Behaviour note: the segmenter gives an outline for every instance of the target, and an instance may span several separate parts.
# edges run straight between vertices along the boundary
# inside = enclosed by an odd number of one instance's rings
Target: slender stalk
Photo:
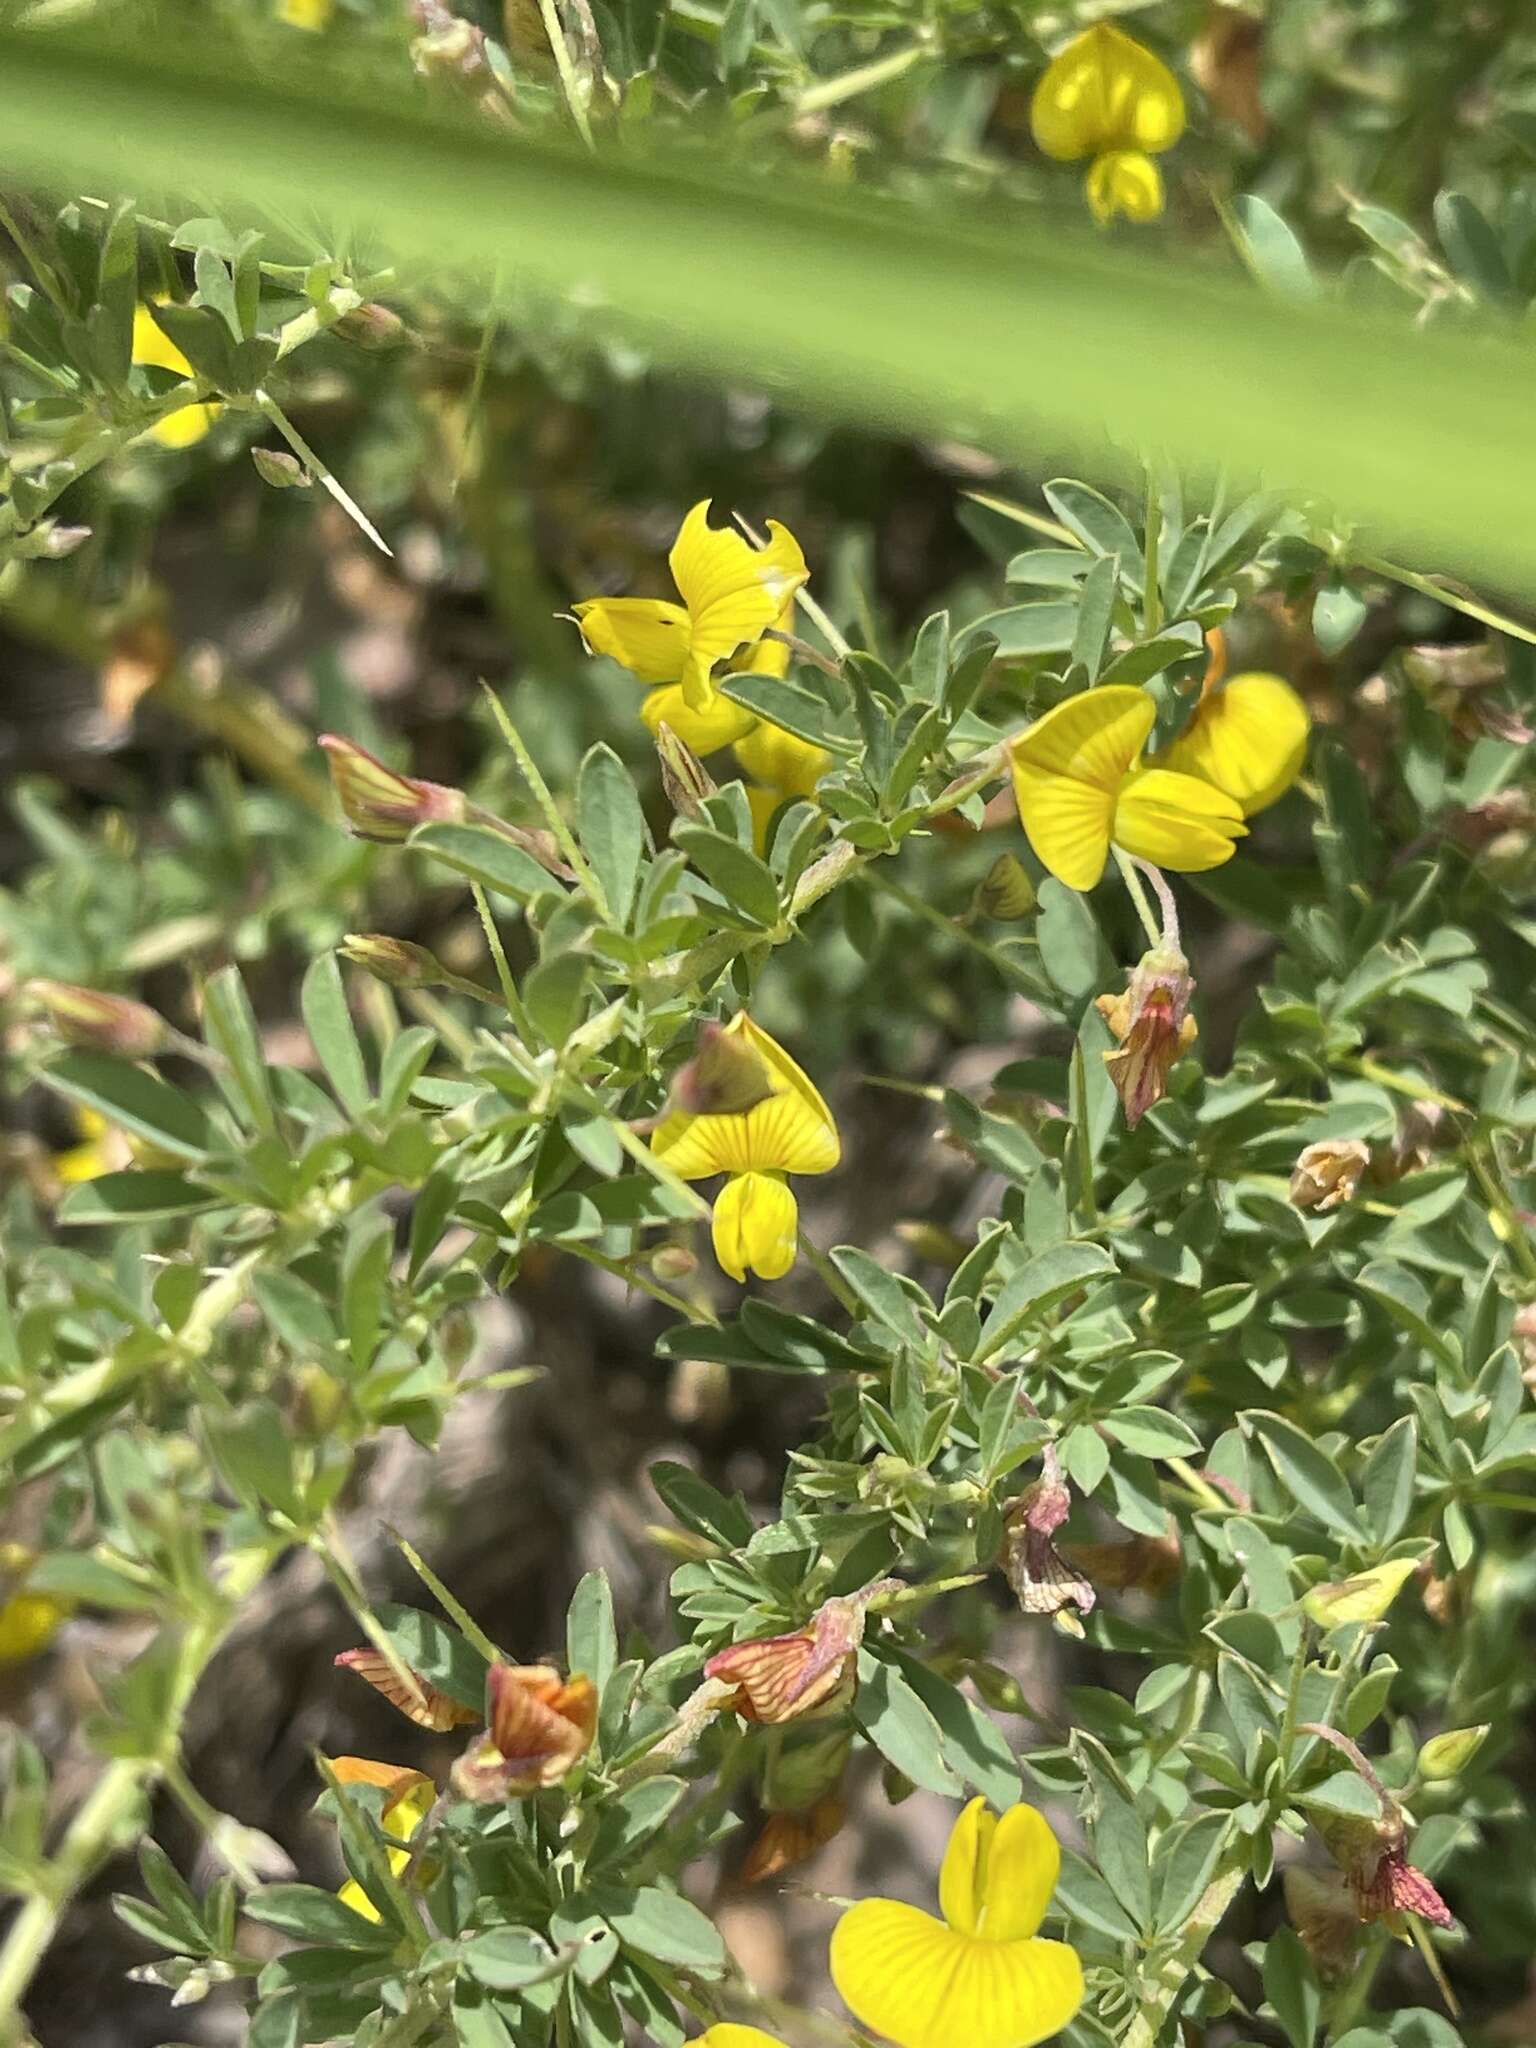
[[[1132,861],[1117,846],[1113,850],[1121,874],[1151,945],[1155,948],[1162,944],[1163,934]]]
[[[917,42],[827,79],[819,80],[801,92],[795,102],[795,114],[802,116],[839,104],[900,78],[933,53],[927,43]]]
[[[1154,466],[1150,461],[1147,466],[1144,555],[1145,559],[1143,616],[1145,636],[1150,639],[1160,631],[1163,617],[1159,562],[1162,520],[1162,507]]]
[[[538,0],[539,8],[565,99],[574,124],[588,150],[595,149],[578,78],[571,58],[570,49],[555,0]]]
[[[533,1029],[515,982],[499,931],[494,919],[485,890],[480,883],[471,883],[471,891],[495,967],[505,1006],[520,1037],[530,1045],[534,1040]]]
[[[507,711],[489,685],[482,682],[482,688],[504,739],[510,749],[548,827],[554,836],[567,862],[578,878],[591,901],[605,922],[610,921],[611,915],[601,883],[579,846],[533,758]]]

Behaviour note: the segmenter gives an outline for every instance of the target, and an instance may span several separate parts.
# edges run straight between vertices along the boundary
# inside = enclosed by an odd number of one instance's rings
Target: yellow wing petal
[[[712,1222],[712,1240],[719,1264],[734,1280],[743,1281],[749,1270],[768,1280],[781,1278],[792,1268],[798,1249],[798,1208],[794,1195],[782,1179],[770,1174],[752,1171],[731,1176],[714,1203]]]
[[[674,683],[652,689],[641,702],[641,717],[653,734],[663,722],[698,755],[707,755],[742,739],[751,732],[756,722],[753,715],[714,689],[709,689],[707,707],[696,710],[688,702],[680,684]]]
[[[996,1824],[985,1866],[984,1896],[985,1914],[979,1930],[989,1941],[1011,1943],[1035,1935],[1060,1875],[1060,1850],[1051,1828],[1037,1809],[1020,1802],[1006,1811]]]
[[[997,1816],[988,1809],[985,1799],[977,1797],[966,1805],[952,1830],[941,1867],[939,1883],[940,1906],[946,1923],[955,1931],[973,1935],[979,1930],[986,1901],[985,1878],[992,1839],[997,1827]]]
[[[613,658],[632,671],[641,681],[652,685],[677,683],[683,674],[688,654],[688,618],[683,608],[667,600],[602,598],[578,602],[572,608],[588,652]]]
[[[138,304],[134,313],[131,347],[131,359],[135,364],[167,369],[189,379],[193,374],[191,364],[182,351],[158,325],[148,305]]]
[[[1089,208],[1100,225],[1105,225],[1118,213],[1139,224],[1157,218],[1164,209],[1163,177],[1156,163],[1141,151],[1110,151],[1097,157],[1088,171],[1085,187]]]
[[[838,1130],[828,1105],[798,1063],[744,1012],[740,1012],[728,1028],[743,1035],[768,1065],[776,1080],[784,1084],[784,1091],[756,1105],[742,1120],[748,1127],[749,1166],[798,1174],[816,1174],[829,1171],[839,1163],[841,1152]]]
[[[1260,672],[1236,676],[1200,704],[1183,734],[1152,758],[1156,767],[1203,778],[1237,801],[1246,817],[1276,801],[1295,781],[1304,759],[1310,726],[1309,712],[1299,695],[1280,677]]]
[[[1107,685],[1073,696],[1046,714],[1012,743],[1013,763],[1072,778],[1113,794],[1137,757],[1155,721],[1156,707],[1149,693],[1139,687]]]
[[[1112,793],[1062,775],[1036,770],[1015,755],[1012,767],[1013,786],[1020,818],[1034,852],[1049,872],[1069,887],[1081,891],[1091,890],[1100,879],[1109,851],[1115,799]]]
[[[736,758],[749,775],[765,786],[787,796],[809,796],[833,764],[829,751],[769,723],[761,722],[748,734],[735,743]]]
[[[1036,1940],[997,1942],[958,1933],[913,1907],[884,1900],[865,1900],[845,1914],[832,1935],[830,1970],[841,1997],[862,2023],[904,2048],[1026,2048],[1060,2030],[1078,2009],[1084,1993],[1081,1966],[1075,1952],[1064,1944]]]
[[[1238,803],[1210,783],[1159,768],[1144,771],[1128,782],[1115,808],[1113,830],[1115,845],[1158,866],[1178,872],[1198,872],[1223,864],[1235,852],[1234,840],[1247,832]]]

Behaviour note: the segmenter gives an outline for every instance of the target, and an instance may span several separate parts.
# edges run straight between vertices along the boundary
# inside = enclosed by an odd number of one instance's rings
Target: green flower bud
[[[1444,1732],[1430,1739],[1422,1746],[1417,1759],[1418,1776],[1429,1782],[1437,1782],[1457,1777],[1471,1762],[1482,1746],[1491,1729],[1488,1723]]]

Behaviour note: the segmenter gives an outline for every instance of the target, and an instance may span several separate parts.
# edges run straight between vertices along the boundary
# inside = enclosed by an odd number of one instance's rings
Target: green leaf
[[[188,1216],[219,1206],[223,1198],[175,1173],[162,1170],[128,1170],[101,1175],[70,1190],[56,1212],[56,1222],[77,1226],[96,1225],[114,1226]]]
[[[1258,1437],[1285,1491],[1335,1534],[1352,1541],[1359,1541],[1362,1531],[1351,1490],[1336,1465],[1294,1424],[1272,1411],[1249,1410],[1238,1418],[1245,1430]]]
[[[980,1364],[1008,1344],[1027,1321],[1040,1316],[1068,1294],[1116,1272],[1113,1257],[1098,1244],[1067,1242],[1040,1253],[1004,1284],[984,1322],[975,1357]]]
[[[1019,1769],[1005,1736],[987,1712],[968,1698],[954,1683],[930,1670],[920,1659],[896,1648],[885,1652],[940,1727],[945,1761],[956,1773],[1001,1812],[1019,1800],[1022,1788]]]
[[[725,900],[759,924],[770,927],[779,921],[780,903],[778,883],[766,865],[746,847],[702,825],[679,824],[674,827],[672,838]]]
[[[901,1343],[921,1349],[927,1340],[912,1299],[899,1279],[867,1254],[855,1247],[841,1245],[830,1252],[832,1263],[877,1322]]]
[[[353,1118],[363,1118],[370,1107],[371,1095],[363,1054],[352,1023],[340,968],[334,951],[316,956],[305,975],[301,992],[301,1007],[305,1025],[322,1067],[339,1101]]]
[[[248,1128],[268,1134],[276,1130],[276,1118],[268,1075],[268,1063],[251,1003],[239,970],[232,965],[219,970],[203,985],[202,1026],[206,1042],[227,1061],[229,1084],[224,1091]]]
[[[681,1895],[653,1886],[619,1892],[594,1889],[590,1900],[628,1948],[655,1960],[713,1976],[725,1969],[725,1946],[712,1922]]]
[[[727,1498],[687,1466],[663,1460],[649,1467],[650,1481],[661,1500],[683,1526],[730,1549],[743,1548],[752,1536],[754,1524],[740,1495]]]
[[[1290,1926],[1283,1923],[1271,1936],[1265,1952],[1263,1970],[1264,1992],[1292,2048],[1312,2048],[1321,2016],[1322,1994],[1317,1976],[1302,1940]]]
[[[1157,1899],[1155,1925],[1171,1935],[1180,1931],[1205,1891],[1232,1829],[1231,1815],[1221,1812],[1204,1812],[1180,1821],[1159,1837],[1156,1868]]]
[[[595,1568],[583,1577],[572,1596],[567,1617],[567,1649],[569,1673],[587,1675],[600,1694],[619,1659],[611,1588],[605,1571]]]
[[[1076,479],[1058,479],[1043,486],[1044,495],[1058,518],[1090,551],[1099,556],[1118,557],[1122,574],[1139,589],[1142,551],[1138,538],[1123,514],[1099,491]]]
[[[294,1441],[272,1404],[258,1402],[230,1417],[205,1412],[203,1426],[217,1465],[236,1492],[297,1519],[301,1511],[293,1463]]]
[[[1380,1801],[1375,1793],[1355,1771],[1342,1770],[1332,1774],[1299,1796],[1302,1804],[1328,1813],[1356,1819],[1379,1820],[1381,1813]]]
[[[634,1851],[661,1828],[689,1789],[685,1781],[677,1777],[661,1776],[646,1779],[603,1800],[589,1861],[592,1868],[633,1858]]]
[[[620,928],[626,927],[635,896],[646,839],[645,823],[633,777],[610,747],[600,743],[588,751],[581,764],[577,784],[577,815],[582,846],[602,887],[611,921]]]
[[[841,739],[825,702],[791,679],[745,673],[724,676],[718,686],[722,694],[768,723],[815,745],[848,751],[848,742]]]
[[[375,1609],[376,1617],[402,1659],[412,1670],[467,1708],[484,1711],[488,1661],[453,1628],[430,1613],[397,1603],[382,1603]]]
[[[858,1681],[853,1711],[855,1721],[879,1753],[914,1784],[952,1797],[962,1790],[961,1782],[944,1759],[942,1737],[937,1721],[895,1664],[864,1648],[858,1654]]]
[[[119,1127],[183,1158],[201,1160],[220,1147],[217,1135],[201,1107],[179,1089],[142,1068],[94,1051],[71,1050],[52,1062],[40,1075],[47,1085],[72,1100],[94,1110]]]
[[[243,1902],[247,1916],[295,1938],[350,1949],[367,1950],[390,1949],[398,1936],[388,1926],[370,1921],[341,1902],[333,1893],[303,1884],[275,1884],[260,1887]]]
[[[1458,1363],[1458,1354],[1454,1342],[1439,1328],[1431,1312],[1428,1293],[1417,1277],[1406,1268],[1388,1261],[1373,1261],[1360,1270],[1355,1281],[1356,1287],[1374,1301],[1397,1323],[1448,1363]]]
[[[1301,245],[1292,230],[1267,202],[1251,193],[1235,197],[1231,205],[1250,261],[1260,280],[1282,297],[1305,303],[1315,302],[1320,295]]]
[[[526,977],[523,990],[524,1002],[533,1023],[549,1045],[560,1051],[583,1016],[593,964],[578,952],[558,952],[540,962]]]
[[[1072,1735],[1072,1749],[1084,1773],[1088,1796],[1086,1810],[1095,1857],[1109,1887],[1139,1929],[1149,1928],[1152,1918],[1152,1882],[1146,1829],[1130,1790],[1101,1742],[1080,1728]]]
[[[1415,1488],[1418,1447],[1418,1429],[1415,1417],[1404,1414],[1376,1441],[1364,1465],[1361,1486],[1367,1520],[1378,1545],[1384,1548],[1401,1533],[1411,1512]]]
[[[1090,684],[1096,681],[1104,664],[1118,588],[1118,568],[1116,560],[1105,558],[1094,563],[1083,583],[1071,652],[1074,665],[1083,669]]]
[[[546,1978],[550,1973],[553,1957],[549,1943],[527,1928],[504,1927],[474,1937],[463,1944],[459,1952],[464,1966],[477,1982],[493,1990],[515,1990]]]
[[[524,903],[549,892],[563,893],[557,879],[521,848],[493,830],[476,825],[439,823],[417,827],[407,843],[412,850],[422,852],[493,893]]]
[[[1037,926],[1041,962],[1055,987],[1068,997],[1078,997],[1107,986],[1114,967],[1092,912],[1085,898],[1049,876],[1040,884]]]
[[[1102,1425],[1106,1433],[1140,1456],[1154,1459],[1200,1455],[1201,1440],[1189,1426],[1165,1410],[1141,1406],[1127,1406],[1104,1417]]]

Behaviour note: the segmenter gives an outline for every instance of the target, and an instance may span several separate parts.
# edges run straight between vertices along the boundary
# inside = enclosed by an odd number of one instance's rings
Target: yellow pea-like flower
[[[766,849],[768,829],[775,812],[787,801],[812,796],[819,781],[832,765],[832,755],[825,749],[761,720],[734,745],[735,758],[751,779],[745,789],[754,824],[755,840],[760,853]]]
[[[1296,780],[1304,759],[1311,722],[1306,706],[1295,690],[1279,676],[1254,672],[1232,677],[1223,687],[1207,692],[1180,737],[1152,757],[1153,766],[1202,778],[1235,799],[1246,818],[1274,803]]]
[[[338,1757],[331,1766],[341,1783],[365,1783],[384,1786],[387,1797],[382,1816],[387,1833],[407,1842],[415,1835],[438,1797],[434,1781],[418,1770],[352,1757]],[[360,1884],[350,1879],[337,1893],[338,1900],[369,1921],[380,1922],[381,1915]],[[392,1874],[399,1876],[409,1864],[412,1852],[402,1845],[386,1851]]]
[[[278,19],[287,25],[311,32],[323,31],[329,24],[334,11],[334,0],[278,0],[276,11]]]
[[[785,2044],[777,2038],[753,2026],[729,2023],[722,2023],[711,2027],[694,2043],[694,2048],[785,2048]]]
[[[0,1603],[0,1667],[30,1662],[47,1648],[72,1610],[71,1604],[44,1593],[30,1593],[23,1590]]]
[[[772,1092],[743,1112],[694,1114],[678,1108],[663,1118],[651,1139],[652,1151],[685,1181],[728,1176],[713,1209],[713,1245],[722,1268],[739,1282],[750,1272],[775,1280],[789,1271],[797,1251],[798,1207],[785,1176],[819,1174],[835,1168],[841,1157],[840,1137],[828,1106],[802,1069],[770,1035],[741,1011],[721,1035],[744,1044],[762,1061]]]
[[[1156,765],[1142,766],[1140,756],[1157,714],[1152,696],[1137,686],[1104,685],[1067,699],[1012,742],[1012,778],[1020,817],[1036,855],[1051,874],[1073,889],[1087,891],[1099,882],[1112,845],[1157,865],[1181,872],[1202,871],[1225,863],[1246,831],[1238,801],[1210,782]]]
[[[1102,224],[1121,211],[1136,222],[1154,218],[1163,210],[1163,181],[1152,156],[1173,147],[1185,128],[1185,103],[1177,78],[1159,58],[1111,23],[1098,23],[1074,39],[1051,62],[1037,84],[1031,106],[1031,128],[1041,151],[1060,161],[1093,160],[1086,181],[1090,208]]]
[[[189,380],[196,375],[184,354],[156,323],[149,308],[142,304],[135,308],[132,342],[132,362],[137,365],[167,369]],[[166,416],[149,430],[151,437],[167,447],[181,448],[193,445],[206,435],[221,409],[217,403],[189,403]]]
[[[129,1151],[122,1134],[98,1112],[84,1107],[73,1110],[73,1120],[81,1142],[51,1154],[51,1165],[57,1180],[68,1186],[79,1185],[123,1168],[129,1163]]]
[[[584,600],[572,609],[588,651],[611,656],[651,686],[679,684],[687,707],[697,714],[711,710],[717,696],[711,678],[714,667],[777,625],[809,575],[803,554],[792,534],[778,522],[768,521],[769,542],[757,549],[734,529],[709,526],[707,500],[694,505],[686,517],[668,558],[681,601],[626,598]],[[695,744],[666,711],[657,711],[691,745]]]
[[[840,1996],[862,2024],[905,2048],[1026,2048],[1058,2032],[1077,2013],[1085,1993],[1081,1961],[1071,1946],[1036,1934],[1059,1875],[1060,1851],[1049,1826],[1035,1808],[1019,1803],[998,1817],[977,1797],[966,1806],[951,1835],[940,1876],[941,1920],[911,1905],[883,1899],[864,1900],[844,1913],[832,1937],[829,1967]]]

